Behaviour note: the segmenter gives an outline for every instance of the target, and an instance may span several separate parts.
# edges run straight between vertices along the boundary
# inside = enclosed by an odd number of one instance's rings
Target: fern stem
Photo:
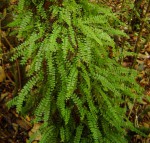
[[[22,89],[21,88],[21,76],[20,71],[19,62],[17,58],[16,61],[16,67],[17,71],[16,69],[17,73],[15,73],[16,77],[16,83],[19,82],[19,86],[15,85],[19,88],[18,90]],[[4,33],[1,31],[1,34],[2,36],[5,40],[9,46],[12,51],[14,48],[9,41]],[[18,78],[17,76],[18,74]]]
[[[140,45],[139,47],[141,37],[143,32],[143,29],[145,25],[147,16],[149,12],[150,8],[150,0],[149,1],[144,17],[143,15],[143,18],[141,24],[139,33],[134,47],[134,52],[136,53],[136,57],[135,55],[132,67],[134,67],[135,66],[137,57],[139,52],[140,52],[141,48]]]

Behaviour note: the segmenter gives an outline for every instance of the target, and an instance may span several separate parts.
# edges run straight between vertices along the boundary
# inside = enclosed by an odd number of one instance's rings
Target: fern
[[[49,141],[54,142],[56,142],[56,139],[54,134],[55,128],[54,126],[51,126],[47,128],[44,132],[45,133],[40,142],[41,143],[49,143]]]
[[[80,143],[81,137],[83,131],[83,127],[84,126],[80,125],[76,128],[76,135],[74,141],[74,143]]]
[[[28,1],[20,0],[18,6],[15,21],[8,25],[15,27],[18,33],[18,38],[22,38],[23,42],[19,46],[15,48],[13,57],[10,59],[14,60],[20,58],[20,63],[23,65],[29,64],[28,62],[30,59],[30,68],[27,74],[29,80],[18,95],[8,103],[9,107],[15,105],[18,112],[23,113],[29,113],[31,110],[35,117],[34,122],[44,122],[40,129],[42,136],[40,143],[55,143],[53,142],[76,143],[114,143],[119,142],[121,143],[128,142],[126,138],[127,130],[129,129],[139,133],[126,117],[127,107],[120,107],[125,102],[122,97],[125,97],[132,103],[134,99],[140,101],[142,97],[142,90],[135,81],[136,71],[124,68],[119,65],[116,57],[110,58],[108,50],[110,46],[114,51],[117,50],[113,38],[115,35],[120,36],[128,36],[118,28],[121,23],[112,12],[109,8],[89,2],[88,0],[62,0],[58,1],[54,0],[49,1],[45,0],[40,1],[36,0]],[[114,28],[114,21],[117,21],[118,25]]]
[[[18,4],[18,9],[20,12],[24,9],[25,1],[26,0],[20,0]]]

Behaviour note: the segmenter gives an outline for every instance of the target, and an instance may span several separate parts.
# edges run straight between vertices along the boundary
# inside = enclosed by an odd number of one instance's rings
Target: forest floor
[[[0,45],[1,49],[0,56],[0,143],[23,143],[27,142],[28,138],[35,132],[36,132],[40,125],[41,124],[35,124],[33,125],[29,122],[32,120],[31,117],[27,116],[23,117],[17,114],[15,110],[15,108],[8,109],[6,103],[13,97],[13,93],[15,88],[15,80],[14,73],[12,73],[16,70],[12,70],[12,63],[10,63],[6,60],[5,60],[3,55],[9,51],[11,47],[15,46],[16,44],[16,38],[8,35],[10,30],[11,29],[3,27],[4,24],[5,26],[5,22],[9,21],[8,17],[6,16],[4,20],[0,19],[1,24],[0,25]],[[143,98],[143,102],[139,104],[135,102],[134,106],[129,107],[131,108],[130,119],[136,126],[144,128],[149,134],[148,138],[144,138],[138,135],[134,134],[133,134],[132,138],[131,143],[150,143],[150,130],[149,132],[150,126],[150,102],[147,100]],[[134,67],[138,72],[139,73],[136,80],[145,90],[144,95],[145,93],[145,97],[150,97],[150,42],[148,42],[142,49],[139,53]],[[132,56],[128,56],[123,59],[122,65],[130,69],[132,64],[133,66],[133,58]],[[132,45],[133,47],[136,42],[137,38],[137,34],[131,33],[128,36],[130,37],[128,42]],[[39,139],[40,141],[40,135],[34,142],[34,143],[38,142]],[[145,29],[145,33],[143,33],[143,35],[147,35],[147,31]],[[110,6],[116,5],[115,2]],[[11,1],[15,2],[17,1],[13,0]],[[7,59],[10,57],[4,57]]]

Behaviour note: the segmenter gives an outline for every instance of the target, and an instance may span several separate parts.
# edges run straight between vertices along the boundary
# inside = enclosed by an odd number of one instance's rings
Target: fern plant
[[[115,16],[110,9],[103,6],[92,3],[87,0],[19,0],[14,21],[8,25],[16,27],[18,38],[24,40],[15,50],[12,59],[21,58],[20,63],[24,65],[30,65],[30,68],[27,73],[29,80],[18,95],[8,103],[9,107],[14,106],[15,105],[18,112],[24,114],[28,114],[31,110],[35,118],[34,122],[41,122],[43,123],[40,129],[42,136],[40,143],[60,143],[58,142],[71,143],[123,143],[128,142],[126,136],[128,130],[139,132],[126,117],[127,108],[121,106],[124,102],[124,96],[132,103],[135,99],[140,101],[142,91],[135,80],[136,72],[120,66],[115,57],[109,58],[109,48],[112,48],[115,54],[115,44],[113,38],[115,36],[126,36],[119,28],[121,23]],[[114,22],[115,24],[115,28],[113,28]]]

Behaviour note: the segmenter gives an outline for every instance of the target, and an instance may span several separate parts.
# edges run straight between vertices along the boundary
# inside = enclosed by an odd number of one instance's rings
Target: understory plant
[[[98,143],[123,143],[128,142],[127,137],[128,131],[139,132],[133,125],[126,116],[128,109],[125,103],[125,99],[132,104],[135,100],[139,101],[142,97],[142,91],[135,80],[136,72],[133,70],[125,68],[118,64],[117,58],[115,56],[115,47],[114,36],[126,36],[119,28],[121,23],[115,16],[109,8],[90,2],[87,0],[19,0],[18,5],[16,8],[16,14],[14,11],[14,21],[9,25],[15,28],[15,32],[17,32],[17,37],[21,41],[19,46],[15,48],[12,60],[19,59],[21,64],[28,67],[27,74],[28,80],[21,91],[8,103],[9,107],[16,106],[16,111],[23,114],[23,115],[31,113],[35,116],[34,122],[43,123],[39,131],[41,132],[42,136],[40,143]],[[113,57],[109,55],[113,53]]]

